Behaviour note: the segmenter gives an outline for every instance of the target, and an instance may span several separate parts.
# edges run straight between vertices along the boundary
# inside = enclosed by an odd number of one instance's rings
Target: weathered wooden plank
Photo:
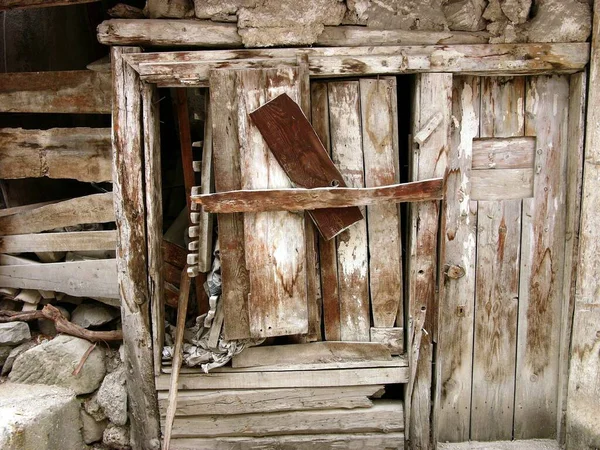
[[[207,20],[202,21],[196,20],[170,20],[148,19],[141,20],[131,19],[111,19],[103,22],[97,27],[98,41],[103,44],[109,45],[172,46],[219,48],[231,48],[242,47],[242,42],[235,23],[220,23]]]
[[[54,178],[69,178],[87,182],[97,182],[112,181],[111,152],[110,129],[100,128],[56,128],[48,130],[33,130],[2,128],[0,132],[0,179],[35,178],[43,177]]]
[[[100,231],[30,234],[4,236],[0,236],[0,252],[7,253],[44,252],[67,251],[81,251],[112,250],[116,250],[116,231],[108,230],[110,231]]]
[[[374,219],[381,217],[381,222],[391,217],[393,226],[381,231],[375,224],[374,240],[384,231],[392,232],[399,228],[399,218],[392,215],[398,215],[396,203],[422,201],[438,200],[443,198],[443,178],[434,179],[398,184],[394,184],[378,187],[356,188],[325,188],[303,189],[296,188],[284,189],[264,189],[233,191],[211,194],[192,195],[192,201],[202,205],[206,211],[216,213],[227,213],[277,211],[288,211],[317,210],[321,208],[340,207],[348,207],[372,205]],[[390,277],[398,275],[400,270],[394,270]],[[401,284],[401,280],[395,279],[394,284]],[[387,235],[392,240],[393,235]],[[396,298],[392,303],[398,303]],[[392,242],[392,249],[396,249]],[[385,255],[391,258],[394,255]],[[392,263],[388,257],[387,262]],[[399,261],[396,266],[400,265]]]
[[[173,436],[178,437],[243,436],[263,436],[287,434],[326,433],[377,432],[397,432],[403,430],[403,404],[399,401],[381,401],[374,402],[372,407],[367,410],[360,409],[340,409],[305,411],[296,411],[227,416],[186,416],[175,418]]]
[[[337,187],[347,187],[341,173],[332,162],[314,130],[297,104],[288,95],[280,95],[249,114],[277,160],[294,185],[304,188]],[[322,237],[330,239],[337,235],[342,231],[363,218],[359,208],[347,208],[341,209],[309,212]]]
[[[111,74],[89,71],[42,72],[0,73],[0,112],[62,113],[93,114],[108,114],[111,110]]]
[[[304,216],[285,212],[244,214],[244,230],[246,262],[249,272],[250,290],[248,306],[250,333],[255,337],[264,337],[307,333],[308,319],[306,287]],[[285,92],[298,99],[298,69],[238,71],[237,88],[239,99],[239,114],[238,125],[240,145],[241,179],[242,189],[286,188],[292,185],[281,166],[266,145],[259,130],[250,120],[248,113],[253,111],[266,101],[270,101]]]
[[[400,355],[404,353],[404,328],[398,327],[391,327],[379,328],[371,327],[370,332],[370,341],[384,344],[390,351],[392,355]]]
[[[317,343],[273,346],[252,347],[235,356],[232,361],[232,367],[236,368],[262,366],[271,366],[291,364],[306,364],[323,363],[339,361],[369,361],[392,360],[389,350],[382,344],[369,342],[359,343],[331,342],[315,342]]]
[[[224,335],[227,340],[250,338],[250,332],[248,320],[247,298],[249,291],[249,277],[245,262],[243,214],[218,214],[217,218],[219,231],[219,241],[221,257],[222,296],[225,319],[224,324]],[[210,73],[210,101],[213,124],[213,160],[216,192],[241,189],[239,144],[238,135],[238,102],[234,71],[217,70]]]
[[[390,367],[343,369],[328,369],[326,377],[322,371],[314,370],[260,372],[256,371],[242,372],[212,372],[208,374],[195,373],[191,374],[181,374],[178,388],[187,390],[192,389],[258,389],[275,388],[352,386],[390,384],[406,383],[408,379],[408,368],[404,366]],[[158,390],[168,390],[170,375],[160,375],[156,380]]]
[[[338,269],[338,281],[340,312],[340,337],[342,341],[369,341],[370,317],[368,275],[368,264],[367,229],[365,221],[359,221],[336,237]],[[361,127],[359,82],[354,81],[346,82],[331,82],[328,86],[332,158],[348,186],[358,188],[364,187],[364,180]]]
[[[132,56],[128,59],[140,73],[142,80],[157,83],[164,86],[206,87],[210,69],[228,67],[230,62],[238,69],[268,67],[278,63],[295,64],[298,53],[308,54],[310,77],[355,76],[380,75],[398,73],[441,72],[487,75],[501,75],[536,74],[552,72],[573,72],[583,69],[589,60],[589,43],[561,44],[513,44],[457,45],[356,47],[285,49],[222,50],[195,52],[154,53]],[[246,62],[234,61],[248,58]],[[279,63],[272,60],[279,59]]]
[[[36,8],[49,7],[80,4],[96,2],[100,0],[0,0],[0,11],[16,9]]]
[[[82,224],[111,222],[115,220],[115,214],[113,206],[113,193],[105,193],[101,194],[94,194],[63,201],[44,206],[31,210],[0,218],[0,235],[7,235],[36,233],[57,228]]]
[[[146,219],[147,227],[148,276],[149,296],[150,297],[155,376],[159,373],[162,359],[162,351],[164,339],[164,307],[165,295],[164,291],[163,250],[163,215],[162,192],[160,139],[159,106],[159,95],[155,86],[145,84],[142,89],[142,109],[144,148],[144,156],[145,198],[147,214]]]
[[[528,79],[526,85],[526,112],[525,135],[536,135],[536,153],[534,187],[534,198],[523,200],[520,290],[518,327],[514,434],[515,438],[550,438],[556,436],[559,362],[559,350],[565,246],[565,205],[566,187],[565,181],[567,164],[568,102],[569,88],[568,77],[553,76]]]
[[[410,234],[409,238],[408,275],[408,311],[413,318],[417,317],[422,308],[427,308],[421,341],[418,361],[411,359],[410,364],[416,365],[416,374],[410,407],[410,444],[412,448],[431,448],[431,395],[432,379],[433,337],[437,335],[437,327],[435,314],[437,301],[436,288],[437,268],[437,238],[439,222],[439,203],[434,201],[412,204],[409,213]],[[413,129],[416,133],[438,111],[444,116],[441,125],[435,129],[427,141],[412,153],[412,160],[410,164],[410,179],[414,181],[444,175],[447,165],[450,135],[452,87],[452,74],[421,74],[417,79],[415,90],[415,103]]]
[[[96,297],[119,298],[119,292],[117,282],[116,264],[114,258],[104,260],[94,260],[58,263],[0,266],[0,285],[4,287],[10,287],[62,292],[71,295],[81,297]]]
[[[336,245],[335,240],[326,240],[319,235],[319,252],[323,306],[323,323],[324,339],[332,341],[340,340],[340,311],[338,285]],[[330,154],[331,141],[330,137],[328,95],[327,82],[312,82],[311,87],[311,119],[313,127],[319,139],[325,148],[328,156]]]
[[[441,242],[441,267],[442,273],[439,307],[437,350],[437,378],[434,408],[437,413],[437,441],[460,441],[469,439],[469,413],[471,398],[471,387],[475,284],[477,203],[471,200],[470,194],[474,137],[479,135],[480,107],[480,79],[476,77],[461,76],[453,78],[452,97],[452,114],[457,120],[458,125],[452,129],[446,181],[445,199],[442,219]]]
[[[473,170],[471,173],[471,199],[476,200],[506,200],[530,198],[533,196],[534,184],[534,171],[532,167],[527,169],[487,169]]]
[[[210,106],[210,97],[206,97],[206,117],[204,133],[201,168],[201,185],[200,190],[202,194],[208,194],[212,191],[214,182],[212,174],[213,147],[212,140],[212,110]],[[213,215],[201,210],[199,219],[198,270],[205,273],[210,272],[212,266],[213,238],[213,223],[214,219]]]
[[[535,149],[535,137],[520,137],[492,138],[473,139],[473,169],[519,169],[532,168],[534,163]],[[510,105],[514,107],[518,107],[518,105]]]
[[[8,216],[26,211],[27,211],[58,202],[58,199],[53,201],[41,202],[27,205],[12,207],[8,208],[0,209],[0,217]]]
[[[204,438],[181,438],[173,440],[172,449],[177,450],[195,450],[201,448],[205,450],[265,450],[279,447],[297,450],[313,450],[317,448],[321,450],[336,450],[340,449],[355,450],[372,450],[376,449],[397,450],[404,448],[404,433],[348,433],[344,434],[293,435],[287,436],[282,435],[274,437],[226,437]]]
[[[369,397],[378,395],[385,389],[380,385],[373,386],[359,386],[312,388],[302,388],[247,390],[183,391],[179,393],[176,416],[251,414],[265,412],[310,410],[343,408],[347,409],[358,408],[368,408],[372,406],[372,402]],[[159,392],[158,397],[162,415],[166,413],[167,392]]]
[[[144,198],[145,191],[144,182],[141,118],[140,83],[136,73],[121,57],[125,53],[140,51],[140,48],[111,48],[111,58],[113,81],[113,99],[106,104],[112,105],[113,141],[113,176],[114,202],[119,248],[117,256],[118,290],[121,300],[121,312],[124,335],[123,342],[127,367],[126,374],[128,390],[128,407],[131,426],[131,447],[160,449],[160,427],[154,377],[149,297],[146,228],[146,214]]]
[[[180,269],[184,268],[186,264],[186,259],[187,253],[184,247],[174,244],[163,238],[161,245],[162,247],[162,252],[164,261]]]
[[[570,76],[569,96],[568,153],[567,165],[565,249],[562,320],[560,352],[559,392],[558,407],[558,427],[557,440],[560,445],[564,445],[566,440],[567,398],[568,392],[570,351],[576,291],[576,283],[578,262],[582,183],[583,175],[583,159],[584,149],[587,75],[586,71]]]
[[[393,204],[378,204],[367,207],[369,254],[369,282],[373,323],[375,327],[394,327],[397,315],[403,316],[403,296],[400,224],[400,212],[398,206]],[[361,117],[364,163],[364,179],[366,188],[391,185],[399,182],[398,126],[396,87],[396,78],[383,78],[381,79],[360,79]]]

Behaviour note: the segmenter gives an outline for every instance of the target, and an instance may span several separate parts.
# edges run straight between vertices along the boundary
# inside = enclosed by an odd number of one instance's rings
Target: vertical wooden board
[[[160,140],[159,111],[159,98],[157,89],[154,85],[144,84],[142,90],[144,149],[145,195],[147,212],[148,254],[148,279],[149,293],[151,305],[153,346],[155,375],[160,374],[164,336],[164,281],[162,245],[163,237],[163,219],[162,196]]]
[[[436,335],[437,287],[437,240],[440,202],[422,202],[417,204],[412,204],[410,210],[410,254],[408,287],[409,303],[409,311],[412,317],[416,317],[423,306],[426,312],[419,352],[419,360],[409,362],[417,365],[410,407],[410,444],[412,448],[432,448],[432,434],[431,423],[433,339]],[[445,175],[447,165],[451,120],[452,74],[431,73],[418,75],[416,86],[416,102],[413,135],[436,113],[442,113],[442,122],[413,154],[411,164],[411,181],[421,180]]]
[[[304,229],[304,216],[284,211],[260,213],[245,213],[244,218],[244,231],[246,251],[246,263],[249,270],[250,293],[248,299],[248,305],[250,332],[253,337],[265,337],[308,333],[308,318],[306,288],[306,252]],[[291,188],[291,182],[264,141],[259,131],[250,119],[248,113],[281,94],[285,92],[295,101],[299,102],[299,86],[298,67],[260,70],[244,70],[237,73],[237,89],[239,101],[238,125],[240,146],[241,181],[242,189]]]
[[[340,310],[337,268],[337,259],[335,239],[326,240],[319,235],[319,253],[321,276],[323,311],[323,328],[325,340],[340,340]],[[330,135],[329,120],[328,87],[327,82],[311,82],[311,121],[316,133],[326,149],[330,154]]]
[[[341,340],[350,341],[368,341],[370,330],[370,315],[369,311],[367,226],[364,220],[356,223],[336,237],[338,268],[338,284],[340,304],[340,332]],[[332,158],[349,187],[364,187],[364,180],[360,107],[359,81],[348,81],[346,82],[332,82],[328,84],[329,110]]]
[[[249,277],[245,261],[243,216],[240,212],[234,214],[218,214],[219,242],[221,261],[222,293],[224,316],[223,332],[226,339],[230,340],[250,338],[247,307],[249,288]],[[211,114],[213,125],[213,159],[215,179],[215,188],[217,192],[241,189],[239,144],[238,135],[238,105],[235,72],[230,70],[215,70],[210,72],[209,83]]]
[[[402,272],[400,226],[400,217],[398,204],[381,204],[367,207],[369,254],[369,282],[373,323],[375,327],[393,327],[399,312],[402,316]],[[397,136],[396,81],[394,77],[377,79],[360,79],[361,118],[364,161],[365,187],[374,187],[394,184],[399,182],[398,143]]]
[[[452,114],[456,121],[452,129],[441,231],[441,266],[442,274],[439,307],[437,361],[437,387],[435,405],[438,439],[443,442],[448,441],[457,442],[469,440],[473,338],[476,250],[477,202],[470,200],[470,177],[472,161],[472,140],[479,135],[480,109],[480,77],[459,76],[453,78],[452,103]]]
[[[201,194],[207,194],[211,192],[214,182],[212,174],[213,144],[212,110],[210,103],[210,96],[206,96],[206,118],[204,132],[204,138],[202,150],[201,183]],[[210,272],[212,267],[213,239],[213,223],[214,219],[213,214],[201,210],[199,220],[199,232],[198,271],[206,273]]]
[[[567,143],[569,85],[567,76],[540,76],[526,79],[526,116],[525,129],[526,135],[536,136],[536,152],[534,172],[534,198],[523,200],[522,241],[517,353],[514,438],[518,439],[535,438],[552,438],[556,436],[559,349],[564,261],[565,219]]]
[[[477,279],[475,309],[475,325],[471,422],[471,440],[508,440],[512,438],[513,424],[516,348],[520,242],[521,201],[501,201],[491,202],[483,201],[479,203],[477,249]],[[507,137],[522,136],[524,132],[525,77],[486,77],[482,79],[481,100],[481,137]]]

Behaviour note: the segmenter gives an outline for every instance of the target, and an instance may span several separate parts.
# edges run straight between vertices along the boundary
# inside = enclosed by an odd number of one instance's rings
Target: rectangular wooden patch
[[[473,170],[471,173],[471,199],[476,200],[505,200],[529,198],[533,196],[533,168],[527,169],[493,169]]]
[[[522,169],[533,168],[535,152],[535,137],[529,137],[522,136],[518,137],[496,138],[489,138],[473,139],[473,146],[472,169]]]

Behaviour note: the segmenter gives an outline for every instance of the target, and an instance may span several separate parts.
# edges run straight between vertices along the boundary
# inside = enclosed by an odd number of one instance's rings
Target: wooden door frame
[[[162,226],[162,213],[160,177],[160,142],[158,124],[157,87],[208,87],[208,71],[217,68],[265,68],[303,60],[307,61],[311,78],[390,75],[417,73],[446,73],[491,76],[569,74],[582,71],[589,62],[589,43],[566,44],[492,44],[263,49],[226,50],[143,53],[139,47],[112,47],[113,99],[113,149],[114,197],[118,239],[117,260],[119,289],[121,297],[124,339],[130,407],[132,446],[136,448],[160,449],[160,426],[154,376],[160,372],[162,343],[162,252],[160,242]]]

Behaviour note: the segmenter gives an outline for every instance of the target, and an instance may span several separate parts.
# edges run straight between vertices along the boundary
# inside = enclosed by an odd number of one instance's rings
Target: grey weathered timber
[[[373,47],[300,48],[197,51],[182,52],[150,53],[146,55],[130,55],[128,60],[139,74],[142,80],[165,86],[207,87],[209,71],[215,68],[272,68],[281,65],[296,65],[298,55],[306,54],[311,78],[323,78],[335,76],[359,76],[401,73],[445,72],[486,75],[503,74],[507,75],[552,73],[559,72],[571,73],[582,69],[589,60],[589,45],[585,43],[572,44],[514,44],[403,46]]]
[[[600,337],[597,326],[600,322],[600,298],[597,292],[597,280],[599,276],[600,232],[597,219],[600,208],[600,191],[597,186],[600,175],[600,85],[600,1],[594,0],[594,19],[592,41],[592,55],[589,75],[585,146],[585,156],[583,170],[583,179],[579,251],[573,325],[567,415],[567,445],[571,448],[591,448],[600,446],[600,433],[597,423],[597,400],[600,396],[600,361],[597,356],[600,346]]]
[[[113,130],[113,149],[114,201],[119,247],[117,253],[118,284],[121,300],[121,312],[124,334],[125,359],[132,447],[156,450],[161,448],[159,417],[154,378],[148,281],[148,267],[144,196],[145,192],[143,166],[143,148],[142,144],[140,83],[135,71],[121,58],[124,53],[140,51],[139,48],[115,48],[111,49],[113,84],[112,114]]]
[[[453,78],[452,101],[452,113],[459,124],[451,132],[451,147],[449,151],[445,193],[446,197],[442,213],[441,248],[441,270],[437,349],[438,361],[436,373],[437,381],[434,401],[437,427],[437,441],[465,441],[469,439],[469,415],[471,396],[471,384],[475,287],[476,241],[477,203],[470,198],[470,182],[473,151],[473,139],[478,135],[480,115],[480,78],[461,76]]]
[[[408,268],[408,312],[414,319],[422,308],[427,308],[420,345],[418,362],[411,357],[410,363],[416,375],[411,393],[410,414],[409,442],[411,448],[428,449],[432,445],[431,422],[431,408],[433,341],[437,326],[435,317],[437,265],[437,239],[440,209],[440,203],[435,201],[412,204],[409,213]],[[425,143],[411,152],[410,177],[413,181],[444,175],[447,166],[450,137],[452,86],[452,74],[432,74],[418,75],[415,88],[413,129],[415,133],[438,111],[443,114],[443,120],[440,126],[436,128]]]
[[[206,97],[206,116],[203,145],[202,150],[201,173],[201,183],[200,190],[202,194],[209,194],[213,189],[213,172],[212,168],[213,154],[213,142],[212,135],[213,131],[212,118],[212,110],[210,104],[210,97]],[[202,210],[199,214],[198,267],[198,271],[206,273],[210,271],[212,267],[213,239],[213,226],[214,216],[206,211]]]
[[[526,169],[487,169],[473,170],[471,173],[471,198],[474,200],[506,200],[528,198],[533,197],[534,177],[534,171],[531,167]]]
[[[109,114],[111,110],[111,77],[109,73],[102,73],[90,71],[66,71],[64,72],[36,72],[4,73],[0,74],[0,112],[60,113],[90,114]]]
[[[75,251],[116,250],[116,232],[113,230],[105,231],[92,231],[28,234],[4,236],[0,236],[0,253],[52,252]]]
[[[0,178],[7,179],[49,177],[47,178],[68,178],[86,182],[101,182],[112,181],[111,153],[110,128],[56,128],[48,130],[29,130],[18,128],[2,128],[0,132]]]
[[[517,169],[532,168],[534,163],[535,147],[535,137],[520,137],[490,138],[475,139],[473,142],[473,169]]]

